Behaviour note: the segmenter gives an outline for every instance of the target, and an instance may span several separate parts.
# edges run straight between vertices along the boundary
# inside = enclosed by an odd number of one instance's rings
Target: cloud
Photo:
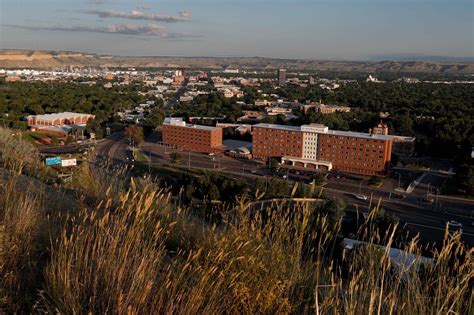
[[[151,9],[150,7],[144,6],[138,6],[137,5],[136,10],[145,11],[147,11]]]
[[[146,20],[158,22],[164,22],[168,23],[190,21],[191,14],[187,11],[181,11],[178,16],[163,15],[159,14],[149,13],[145,13],[139,10],[134,10],[131,12],[121,12],[110,10],[90,9],[88,10],[81,10],[81,12],[85,14],[96,15],[101,18],[120,18],[138,20]]]
[[[142,36],[153,36],[168,39],[179,39],[198,38],[202,36],[193,34],[171,32],[161,25],[153,24],[142,25],[124,24],[119,24],[102,27],[78,26],[68,27],[70,26],[53,26],[49,27],[41,26],[31,26],[8,24],[3,24],[2,26],[10,27],[33,31],[52,31],[75,32],[89,32],[93,33],[116,34]]]
[[[191,16],[191,13],[187,10],[183,10],[179,12],[179,16],[185,18],[189,18],[190,20]]]

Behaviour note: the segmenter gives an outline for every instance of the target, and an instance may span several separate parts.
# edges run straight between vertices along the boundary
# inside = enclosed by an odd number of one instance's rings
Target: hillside
[[[104,67],[172,67],[195,68],[222,68],[227,66],[243,68],[258,68],[275,69],[282,67],[299,71],[323,71],[376,73],[374,72],[444,74],[474,74],[474,63],[466,62],[436,62],[414,61],[339,61],[282,59],[255,57],[227,57],[223,58],[211,57],[145,57],[115,56],[76,52],[50,51],[4,50],[0,50],[0,68],[10,69],[19,68],[50,69],[60,69],[66,66],[95,67],[99,66]]]
[[[342,212],[335,201],[321,199],[317,204],[286,199],[277,204],[259,200],[269,208],[260,209],[252,203],[251,194],[242,196],[234,204],[217,208],[216,203],[206,200],[184,204],[187,192],[175,194],[163,182],[128,176],[130,169],[117,170],[117,165],[81,163],[74,171],[74,180],[67,183],[49,182],[51,169],[31,158],[37,151],[27,142],[18,140],[11,130],[0,129],[0,314],[56,313],[61,314],[275,314],[371,314],[378,310],[377,314],[472,314],[473,249],[465,246],[460,240],[461,232],[447,234],[439,249],[422,248],[416,237],[403,245],[404,252],[391,248],[396,242],[396,224],[381,225],[382,209],[375,207],[353,235],[360,241],[342,241]],[[211,177],[202,172],[202,184],[194,186],[201,191]],[[421,257],[425,251],[430,257]]]

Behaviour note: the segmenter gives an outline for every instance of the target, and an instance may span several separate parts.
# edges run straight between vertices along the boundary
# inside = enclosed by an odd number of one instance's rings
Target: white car
[[[215,154],[211,152],[212,153],[207,154],[210,156],[214,156]]]
[[[448,222],[448,227],[451,228],[462,228],[462,224],[456,221],[452,220]]]
[[[367,196],[363,195],[361,195],[357,194],[359,195],[354,195],[355,197],[356,198],[360,200],[365,200],[363,201],[367,200]]]

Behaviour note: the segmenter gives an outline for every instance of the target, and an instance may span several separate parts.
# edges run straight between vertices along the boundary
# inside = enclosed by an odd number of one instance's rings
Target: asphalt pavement
[[[392,198],[399,193],[394,190],[398,185],[394,183],[395,179],[388,179],[381,188],[370,187],[365,179],[361,186],[360,181],[346,180],[327,180],[322,192],[328,197],[344,199],[349,211],[369,212],[369,208],[379,203],[388,212],[398,216],[402,225],[411,233],[420,233],[422,239],[439,242],[443,240],[446,224],[450,219],[462,223],[463,227],[462,239],[470,246],[474,246],[474,232],[473,219],[474,201],[466,200],[458,200],[440,196],[432,204],[421,202],[422,198],[426,195],[425,181],[411,194],[407,194],[403,200]],[[236,174],[244,174],[248,176],[271,176],[275,175],[262,163],[253,161],[236,159],[224,155],[220,156],[200,153],[183,151],[165,147],[154,142],[143,142],[140,148],[152,166],[174,166],[169,155],[174,152],[179,153],[181,157],[178,162],[181,167],[208,169]],[[117,133],[99,143],[95,151],[95,157],[110,159],[115,163],[129,163],[128,143],[121,133]],[[368,201],[358,200],[353,196],[360,193],[368,196]],[[434,178],[428,177],[428,180],[439,183],[443,180],[433,174]],[[304,180],[293,173],[289,178],[295,180]],[[289,180],[289,185],[293,182]]]

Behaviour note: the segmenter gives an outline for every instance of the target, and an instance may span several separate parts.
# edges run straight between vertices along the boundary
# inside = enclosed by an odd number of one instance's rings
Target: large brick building
[[[303,147],[302,146],[302,134],[300,131],[300,127],[284,126],[268,124],[258,124],[252,127],[253,133],[252,132],[253,157],[259,159],[265,159],[276,156],[281,157],[285,156],[296,157],[301,156]]]
[[[71,135],[75,138],[79,135],[74,134],[73,130],[80,130],[82,135],[78,137],[83,139],[84,135],[83,132],[88,121],[95,119],[95,115],[69,112],[64,112],[62,113],[57,113],[38,115],[33,115],[27,116],[27,122],[30,130],[64,139]]]
[[[166,118],[163,124],[163,143],[169,145],[175,145],[184,149],[192,151],[211,153],[223,151],[222,134],[222,128],[190,124],[186,124],[181,118]]]
[[[340,131],[328,131],[328,133],[319,134],[318,160],[330,161],[334,169],[342,171],[371,175],[378,174],[384,174],[387,170],[390,163],[393,141],[390,136]]]
[[[28,126],[31,127],[52,126],[73,125],[77,125],[86,124],[90,120],[94,119],[95,117],[94,115],[88,114],[68,112],[64,112],[62,113],[58,113],[39,115],[31,115],[27,117]]]
[[[273,157],[282,158],[282,162],[298,167],[322,170],[337,170],[362,174],[373,175],[386,173],[390,162],[393,140],[393,136],[383,135],[373,135],[364,133],[329,130],[326,126],[317,124],[305,125],[300,127],[265,124],[258,124],[253,127],[253,158],[264,160]]]

